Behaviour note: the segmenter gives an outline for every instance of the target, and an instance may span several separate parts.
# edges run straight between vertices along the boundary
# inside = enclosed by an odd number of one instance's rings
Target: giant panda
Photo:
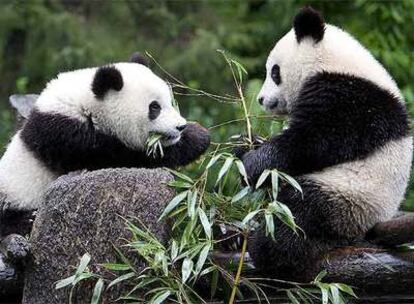
[[[258,102],[267,110],[277,114],[288,114],[288,128],[256,148],[241,156],[250,181],[253,185],[265,169],[277,169],[296,178],[303,190],[303,194],[286,185],[281,186],[278,199],[290,208],[298,224],[305,232],[296,234],[279,220],[275,220],[275,239],[266,236],[263,225],[256,231],[249,244],[249,252],[256,267],[265,275],[288,279],[308,281],[318,273],[329,250],[339,246],[345,246],[361,240],[369,229],[376,223],[393,217],[403,199],[409,177],[412,159],[413,142],[409,126],[409,120],[402,95],[393,79],[379,62],[353,37],[339,28],[325,23],[320,13],[306,6],[294,18],[293,29],[278,41],[268,57],[266,65],[266,78],[258,96]]]
[[[193,161],[205,151],[209,145],[209,132],[197,123],[188,124],[173,106],[172,92],[168,84],[153,73],[144,63],[142,56],[134,55],[131,62],[117,63],[100,67],[83,69],[62,73],[49,82],[38,98],[24,126],[15,134],[0,161],[0,197],[3,196],[4,205],[0,212],[3,235],[9,233],[6,221],[13,221],[14,216],[37,209],[41,205],[44,192],[57,177],[69,172],[83,169],[92,170],[110,167],[144,167],[148,168],[165,166],[172,168],[185,165]],[[152,132],[162,134],[163,156],[146,155],[145,144],[147,139]]]

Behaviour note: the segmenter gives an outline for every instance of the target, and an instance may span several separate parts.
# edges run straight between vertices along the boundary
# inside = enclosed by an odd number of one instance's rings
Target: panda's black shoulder
[[[398,138],[407,135],[409,131],[409,119],[407,110],[403,102],[396,96],[388,90],[379,86],[371,81],[355,75],[327,72],[321,72],[309,78],[304,84],[293,107],[292,115],[293,119],[305,119],[313,122],[317,121],[326,125],[338,125],[346,123],[351,124],[356,128],[360,128],[363,133],[368,129],[388,127],[387,134],[388,139]]]
[[[307,104],[316,103],[314,104],[322,103],[327,107],[332,107],[341,105],[348,106],[357,103],[360,108],[368,107],[375,107],[404,108],[398,97],[385,88],[383,88],[369,80],[359,76],[340,73],[328,72],[320,72],[306,80],[303,85],[299,94],[297,105]]]

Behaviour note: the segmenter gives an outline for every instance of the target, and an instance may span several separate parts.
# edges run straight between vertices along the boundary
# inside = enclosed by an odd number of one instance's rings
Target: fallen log
[[[406,243],[410,243],[414,242],[414,213],[402,213],[401,215],[390,220],[376,224],[367,234],[367,240],[373,243],[389,247],[390,246],[394,246]]]
[[[414,296],[414,252],[404,252],[377,250],[376,252],[369,248],[356,248],[352,254],[348,251],[338,255],[331,259],[327,260],[325,267],[328,273],[325,281],[332,282],[340,282],[355,287],[356,292],[361,295],[365,295],[378,296],[395,294],[402,295],[409,295]]]

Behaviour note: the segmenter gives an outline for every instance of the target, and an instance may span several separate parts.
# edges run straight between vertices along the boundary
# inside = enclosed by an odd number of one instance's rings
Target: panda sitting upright
[[[210,141],[208,131],[197,124],[186,124],[186,120],[177,112],[172,103],[173,96],[170,87],[143,64],[143,57],[133,56],[133,62],[118,63],[97,68],[89,68],[59,74],[56,79],[50,81],[36,102],[34,108],[23,127],[14,136],[0,162],[0,199],[3,195],[4,206],[0,210],[0,236],[14,231],[7,222],[13,223],[16,216],[21,216],[38,208],[42,201],[42,197],[49,184],[59,176],[69,172],[84,169],[92,170],[111,167],[144,167],[148,168],[165,166],[172,168],[185,165],[193,161],[207,149]],[[152,132],[163,135],[164,156],[147,156],[145,149],[146,140]],[[19,231],[27,233],[29,228]]]
[[[275,220],[275,240],[266,236],[263,228],[259,228],[249,244],[249,251],[256,267],[264,274],[286,278],[306,281],[311,279],[320,271],[321,263],[329,250],[339,246],[345,246],[363,238],[367,231],[377,223],[393,217],[400,205],[406,189],[412,160],[412,140],[406,108],[401,94],[393,79],[365,48],[347,33],[334,26],[325,24],[320,14],[309,7],[304,7],[294,19],[293,29],[277,42],[266,63],[266,78],[257,100],[265,109],[277,114],[287,113],[289,117],[289,127],[259,147],[244,154],[242,158],[250,181],[253,185],[264,170],[276,168],[295,177],[303,189],[303,196],[291,187],[281,186],[278,199],[290,208],[299,226],[303,229],[305,234],[296,234],[279,220]]]

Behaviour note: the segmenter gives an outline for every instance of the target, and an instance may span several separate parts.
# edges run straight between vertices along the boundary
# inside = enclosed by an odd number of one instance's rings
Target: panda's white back
[[[21,137],[21,131],[18,131],[11,140],[4,154],[0,160],[0,191],[6,194],[8,208],[19,210],[29,210],[36,209],[41,202],[44,191],[52,181],[56,179],[58,175],[54,173],[44,164],[39,160],[35,156],[26,146]],[[48,83],[36,102],[34,107],[41,111],[53,113],[60,113],[80,120],[84,120],[79,102],[88,100],[87,94],[91,91],[85,86],[90,85],[90,80],[96,69],[90,68],[71,72],[61,73],[54,79]]]
[[[57,176],[53,173],[27,149],[22,140],[19,131],[14,136],[8,146],[6,151],[0,160],[0,192],[6,195],[7,208],[22,210],[31,210],[37,208],[42,199],[43,193],[42,189],[45,189]]]
[[[335,205],[335,201],[345,198],[355,209],[354,220],[369,229],[376,223],[392,218],[398,210],[403,199],[409,179],[412,160],[413,147],[413,139],[409,136],[388,143],[370,156],[362,160],[358,160],[344,163],[310,174],[305,175],[302,177],[314,181],[321,186],[321,189],[332,196],[332,208],[341,208]]]

